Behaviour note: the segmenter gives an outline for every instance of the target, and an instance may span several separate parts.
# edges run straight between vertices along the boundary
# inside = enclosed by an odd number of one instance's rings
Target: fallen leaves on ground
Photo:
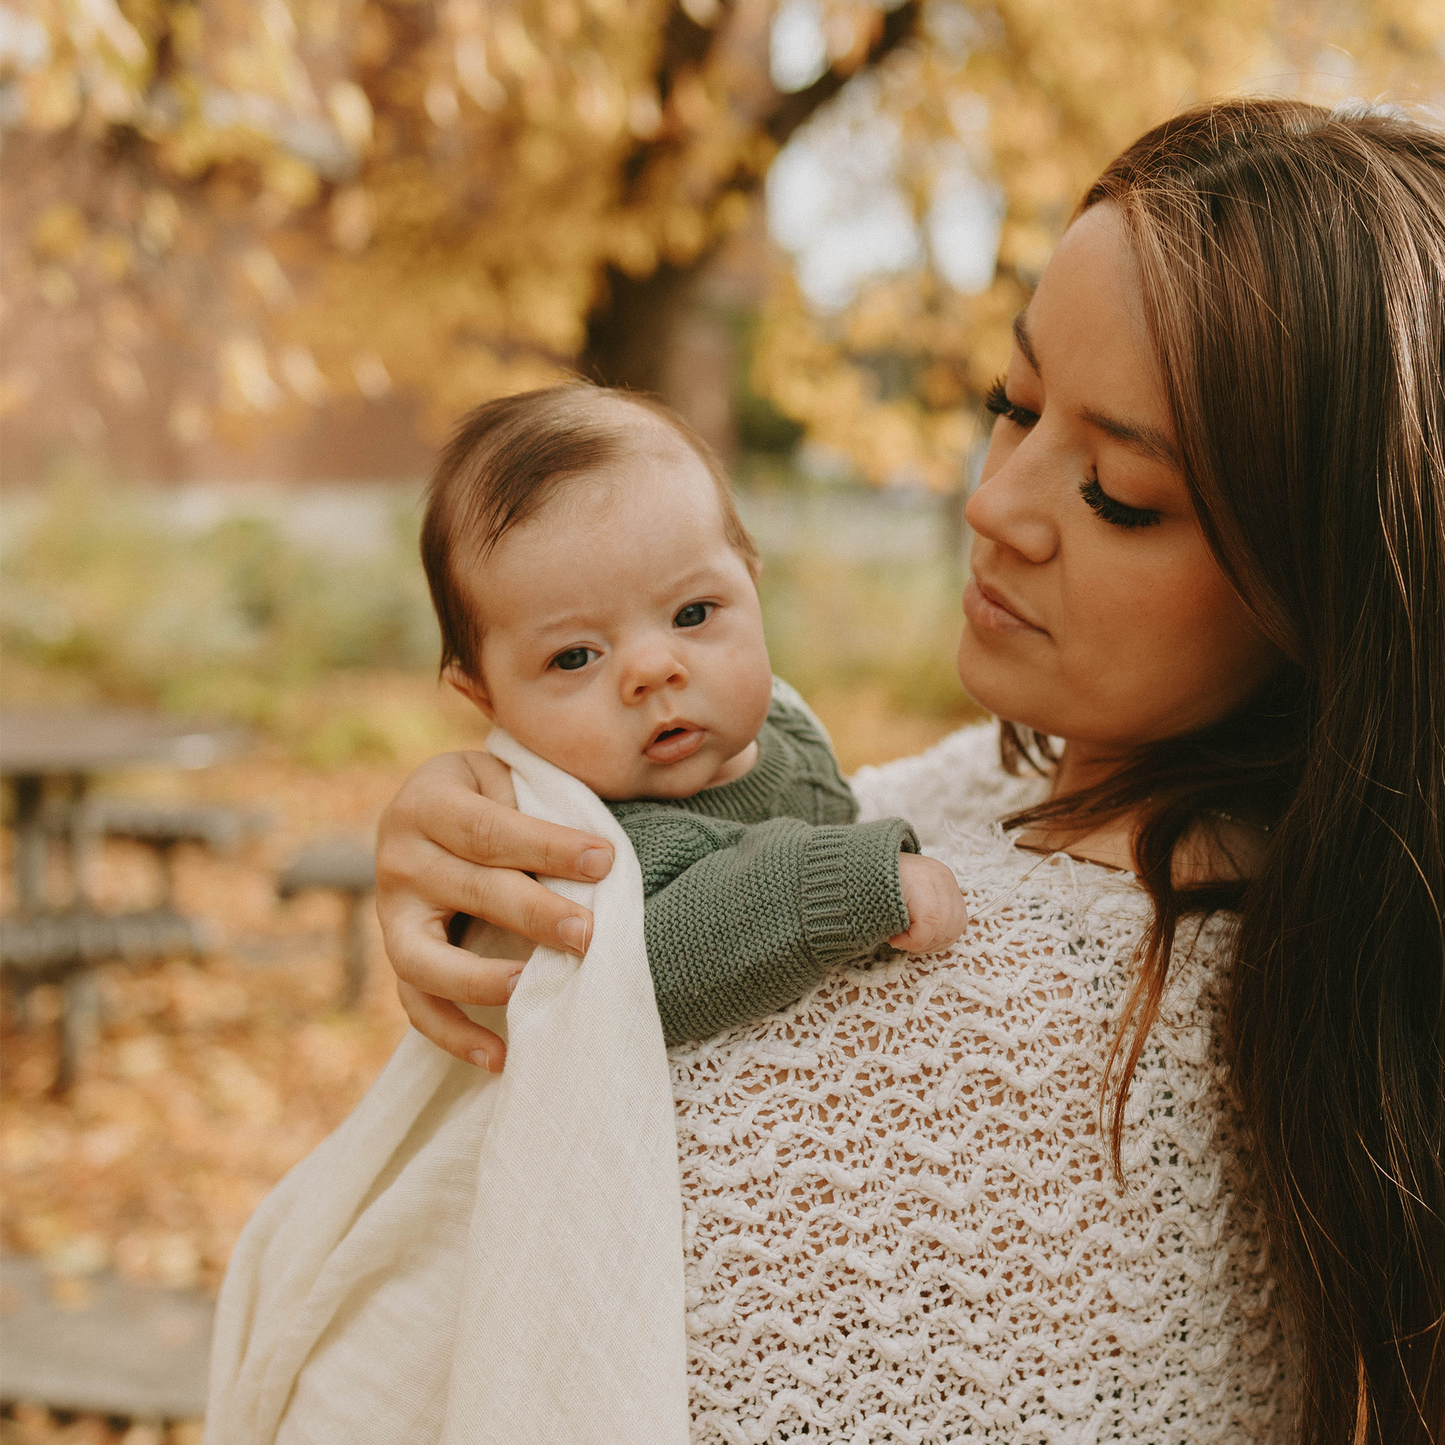
[[[101,970],[102,1031],[67,1095],[54,1094],[62,995],[53,983],[7,995],[3,1014],[0,1149],[6,1192],[3,1246],[46,1260],[59,1280],[81,1278],[109,1266],[133,1282],[216,1288],[239,1229],[270,1186],[344,1118],[392,1051],[405,1025],[373,924],[369,986],[358,1008],[342,1012],[335,1004],[341,985],[341,899],[318,891],[285,905],[275,898],[275,871],[310,836],[373,836],[376,817],[405,774],[402,769],[351,767],[326,775],[264,756],[196,777],[194,792],[272,811],[276,824],[236,858],[185,850],[177,861],[177,906],[211,926],[218,944],[207,958],[110,965]],[[141,846],[109,843],[92,867],[89,882],[94,901],[104,908],[144,907],[153,884],[154,861]]]

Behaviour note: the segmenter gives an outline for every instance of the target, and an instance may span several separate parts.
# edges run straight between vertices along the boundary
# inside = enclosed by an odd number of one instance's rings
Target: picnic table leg
[[[362,997],[366,980],[366,953],[367,935],[364,902],[370,895],[349,889],[345,894],[345,911],[344,924],[345,956],[344,960],[345,976],[339,1005],[344,1009],[353,1007]]]
[[[175,880],[174,859],[177,843],[173,840],[163,840],[154,846],[161,874],[161,898],[159,906],[170,910],[174,905]]]
[[[44,911],[46,895],[47,838],[42,819],[43,779],[37,775],[17,775],[12,780],[15,811],[14,818],[15,846],[15,876],[18,911],[25,915]]]
[[[72,889],[72,907],[83,908],[88,902],[86,885],[89,859],[92,855],[94,838],[85,821],[84,803],[89,787],[89,778],[82,772],[71,776],[71,793],[66,816],[65,833],[69,853]]]
[[[95,968],[81,967],[71,973],[64,982],[64,1008],[61,1023],[61,1056],[55,1089],[65,1091],[74,1081],[81,1061],[94,1047],[99,1031],[100,1000],[97,974]]]

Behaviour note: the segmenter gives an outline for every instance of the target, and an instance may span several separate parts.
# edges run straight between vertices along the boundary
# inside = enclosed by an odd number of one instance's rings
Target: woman
[[[976,539],[958,671],[967,689],[1003,722],[1003,772],[978,728],[856,780],[865,816],[902,812],[958,874],[976,923],[950,955],[833,977],[789,1011],[672,1054],[687,1213],[695,1439],[1048,1440],[1389,1442],[1445,1440],[1445,270],[1445,135],[1397,116],[1241,101],[1184,114],[1132,145],[1093,186],[1019,323],[983,477],[967,508]],[[594,841],[511,813],[506,775],[479,754],[433,760],[410,779],[382,822],[378,907],[404,1002],[415,1025],[458,1056],[500,1065],[500,1044],[446,1000],[498,1003],[519,964],[449,949],[445,924],[459,910],[582,953],[589,919],[521,872],[595,878],[609,863]]]

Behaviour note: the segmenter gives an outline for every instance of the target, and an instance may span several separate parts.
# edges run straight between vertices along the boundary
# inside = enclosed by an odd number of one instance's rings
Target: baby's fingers
[[[892,937],[888,941],[891,946],[903,952],[926,953],[942,948],[953,942],[962,933],[967,921],[965,916],[964,922],[953,928],[943,926],[932,920],[922,919],[912,924],[906,932]]]
[[[943,947],[957,939],[967,926],[968,914],[962,895],[950,870],[938,860],[918,855],[904,855],[900,859],[900,879],[910,922],[910,928],[888,940],[895,948],[912,952],[927,952]]]
[[[946,894],[946,913],[940,928],[940,937],[933,947],[941,947],[957,940],[967,928],[969,921],[969,916],[966,903],[955,882],[950,878]]]

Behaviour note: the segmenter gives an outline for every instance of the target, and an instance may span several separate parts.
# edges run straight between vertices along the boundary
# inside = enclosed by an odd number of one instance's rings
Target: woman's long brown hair
[[[1398,1445],[1445,1441],[1445,133],[1390,113],[1244,101],[1199,108],[1152,130],[1109,167],[1080,206],[1117,205],[1131,234],[1192,500],[1213,554],[1286,663],[1241,713],[1201,733],[1153,745],[1097,789],[1053,801],[1014,819],[1078,824],[1133,813],[1135,861],[1156,908],[1109,1064],[1116,1168],[1128,1084],[1160,1005],[1177,928],[1183,916],[1229,907],[1238,914],[1227,1037],[1233,1083],[1252,1134],[1275,1271],[1298,1318],[1304,1445]],[[1178,843],[1222,812],[1270,827],[1263,868],[1250,882],[1176,886],[1171,863]],[[1005,762],[1051,767],[1047,740],[1005,724]]]

